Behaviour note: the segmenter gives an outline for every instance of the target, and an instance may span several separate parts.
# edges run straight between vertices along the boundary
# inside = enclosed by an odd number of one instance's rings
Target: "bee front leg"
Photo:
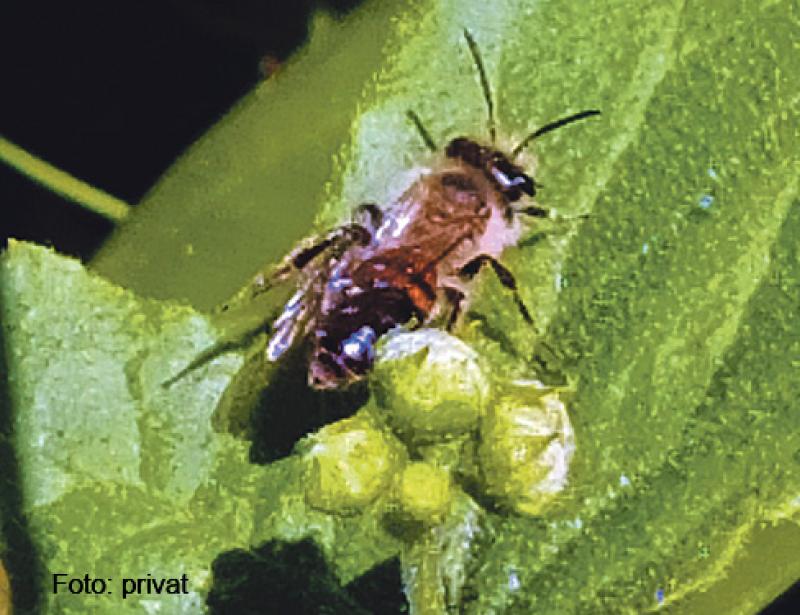
[[[570,223],[590,218],[590,214],[586,213],[573,216],[556,216],[551,218],[551,210],[545,209],[536,205],[532,205],[526,207],[512,210],[515,213],[548,220],[555,223]]]
[[[373,233],[380,227],[383,222],[383,212],[375,203],[363,203],[356,208],[356,212],[355,221],[368,229]]]
[[[472,280],[482,268],[485,264],[490,264],[495,274],[502,285],[512,291],[514,300],[524,320],[532,326],[533,320],[527,308],[519,295],[516,280],[512,272],[490,255],[486,254],[481,254],[465,264],[459,271],[459,275],[466,279]]]
[[[523,208],[512,210],[516,213],[538,218],[549,218],[550,214],[550,211],[535,205],[531,205]]]

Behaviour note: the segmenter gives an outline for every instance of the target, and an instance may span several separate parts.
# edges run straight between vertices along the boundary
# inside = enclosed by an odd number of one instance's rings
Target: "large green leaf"
[[[431,162],[404,112],[413,107],[439,143],[460,133],[486,137],[485,107],[461,30],[468,27],[479,43],[496,97],[499,132],[506,145],[548,120],[585,108],[602,108],[603,117],[561,130],[535,144],[541,204],[567,216],[591,212],[591,218],[575,225],[543,226],[503,259],[515,272],[549,349],[546,366],[574,383],[575,397],[569,408],[579,442],[568,490],[545,519],[493,516],[496,539],[480,559],[470,612],[641,612],[667,604],[682,612],[709,612],[700,593],[711,587],[724,612],[751,613],[800,574],[800,561],[791,553],[762,557],[775,541],[797,545],[800,484],[800,275],[797,127],[800,96],[796,41],[800,38],[797,5],[788,1],[741,3],[505,1],[494,3],[421,0],[404,4],[369,4],[346,24],[319,19],[309,48],[283,75],[254,92],[179,161],[102,252],[93,266],[114,281],[148,296],[182,298],[203,309],[221,302],[265,262],[280,255],[315,218],[320,228],[332,225],[359,201],[387,202],[407,185],[410,169]],[[240,443],[202,427],[236,364],[232,357],[208,383],[199,374],[181,387],[189,397],[156,402],[146,384],[134,389],[122,376],[134,364],[141,375],[154,345],[163,345],[158,365],[174,365],[214,335],[187,312],[176,323],[151,306],[145,330],[175,329],[151,339],[116,343],[111,355],[126,347],[111,374],[84,370],[98,391],[96,414],[113,407],[120,427],[99,429],[97,438],[75,440],[75,460],[35,446],[65,430],[64,420],[32,412],[38,397],[18,384],[19,452],[30,512],[42,527],[87,532],[87,493],[97,494],[112,521],[117,514],[163,518],[162,548],[175,535],[197,571],[220,549],[308,526],[290,515],[281,521],[263,511],[270,499],[249,485],[272,480],[266,493],[299,489],[291,461],[260,472],[247,466]],[[78,310],[72,320],[54,314],[27,331],[49,331],[61,321],[83,324],[25,345],[25,334],[9,335],[15,383],[38,383],[51,401],[41,407],[70,408],[70,422],[90,425],[85,382],[69,395],[46,384],[48,366],[63,369],[59,382],[83,365],[80,352],[53,363],[63,347],[98,352],[105,338]],[[489,280],[482,281],[473,313],[483,333],[528,360],[536,338],[520,325],[512,302]],[[211,483],[133,457],[126,445],[150,437],[160,462],[194,454]],[[151,551],[138,545],[108,565],[118,572],[146,570]],[[362,555],[333,555],[346,579],[392,549]],[[58,562],[93,562],[98,558],[91,544],[69,539]],[[56,284],[51,279],[22,295],[31,308]],[[147,473],[150,497],[136,495],[138,472]],[[185,502],[204,502],[198,513],[175,516]],[[283,527],[252,531],[262,517]],[[206,454],[201,438],[208,437],[221,452]],[[774,529],[756,530],[780,519],[792,521]],[[144,308],[119,309],[125,320]],[[90,462],[113,452],[114,463]],[[235,510],[242,525],[228,523]]]
[[[249,463],[249,443],[217,429],[222,395],[243,360],[237,353],[223,355],[167,388],[162,384],[212,341],[216,333],[208,321],[188,308],[162,302],[139,300],[131,293],[86,273],[79,263],[30,244],[12,243],[0,266],[0,301],[9,368],[9,394],[13,408],[13,444],[18,462],[22,510],[44,568],[45,612],[85,613],[97,607],[102,612],[142,612],[142,607],[197,614],[210,585],[209,568],[217,554],[236,547],[245,548],[275,537],[294,540],[311,532],[338,562],[338,574],[347,579],[398,550],[395,542],[376,527],[370,532],[357,516],[346,524],[307,509],[303,497],[303,466],[297,456],[265,467]],[[190,594],[175,596],[137,595],[121,600],[122,578],[178,578],[186,573]],[[51,591],[54,573],[114,579],[108,585],[110,597]]]

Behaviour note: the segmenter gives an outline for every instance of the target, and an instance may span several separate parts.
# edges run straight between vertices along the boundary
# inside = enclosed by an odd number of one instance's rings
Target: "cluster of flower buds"
[[[334,514],[354,514],[379,501],[408,519],[431,526],[441,523],[456,500],[463,496],[455,477],[471,474],[483,495],[493,498],[501,507],[519,514],[541,515],[567,483],[570,462],[575,450],[575,436],[558,389],[547,388],[537,381],[508,380],[492,372],[475,350],[456,338],[435,328],[388,334],[379,349],[378,359],[371,381],[375,402],[353,417],[327,427],[310,437],[305,449],[308,471],[306,498],[310,506]],[[455,441],[458,452],[455,462],[450,454],[436,454],[437,449],[452,449]]]

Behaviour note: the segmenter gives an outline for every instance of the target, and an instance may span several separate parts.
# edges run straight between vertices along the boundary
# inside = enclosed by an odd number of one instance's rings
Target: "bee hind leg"
[[[277,285],[289,279],[294,272],[301,271],[317,257],[331,249],[342,251],[354,243],[368,244],[372,238],[372,233],[365,225],[358,223],[352,223],[339,227],[311,245],[299,248],[290,253],[279,266],[268,275],[262,271],[254,277],[251,286],[251,299],[269,291]],[[378,206],[370,205],[379,212]],[[369,207],[368,204],[361,207]],[[370,214],[374,218],[374,214]]]
[[[300,271],[315,258],[330,248],[342,251],[356,243],[366,246],[372,239],[372,233],[365,225],[353,222],[340,227],[331,232],[323,239],[315,244],[290,255],[291,266]]]
[[[516,280],[512,272],[509,270],[496,259],[488,254],[481,254],[465,264],[459,271],[459,275],[467,279],[471,279],[475,277],[480,270],[487,264],[491,265],[492,269],[500,282],[503,286],[512,291],[513,297],[519,311],[524,320],[529,324],[533,325],[533,320],[527,308],[519,295]]]
[[[451,310],[445,326],[446,331],[450,332],[454,327],[462,311],[465,294],[460,290],[451,286],[445,286],[443,290],[446,301],[451,305]]]

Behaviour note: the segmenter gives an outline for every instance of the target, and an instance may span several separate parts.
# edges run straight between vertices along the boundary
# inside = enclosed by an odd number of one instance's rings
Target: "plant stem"
[[[130,205],[86,183],[34,156],[23,149],[0,136],[0,160],[6,163],[24,175],[65,198],[116,223],[120,222],[125,219],[130,210]]]

